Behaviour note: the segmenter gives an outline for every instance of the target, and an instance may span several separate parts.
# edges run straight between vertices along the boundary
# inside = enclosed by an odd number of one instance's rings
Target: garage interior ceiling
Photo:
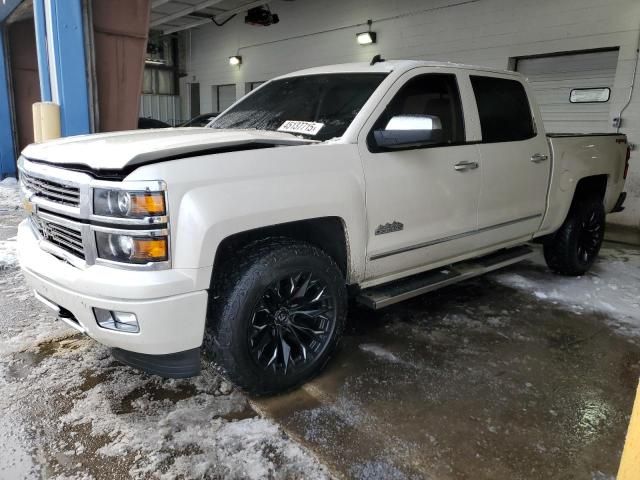
[[[213,17],[219,24],[235,14],[241,14],[252,8],[269,3],[264,0],[255,1],[239,0],[153,0],[151,6],[151,14],[150,29],[161,32],[165,35],[211,23]]]

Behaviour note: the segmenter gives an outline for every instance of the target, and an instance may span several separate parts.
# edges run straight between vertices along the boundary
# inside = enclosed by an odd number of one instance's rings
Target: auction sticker
[[[286,120],[277,130],[282,132],[295,133],[310,135],[315,135],[321,130],[324,125],[323,123],[310,122],[302,121],[298,121]]]

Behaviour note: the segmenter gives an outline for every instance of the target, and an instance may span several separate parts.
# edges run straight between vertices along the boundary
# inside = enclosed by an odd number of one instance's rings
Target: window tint
[[[530,107],[524,87],[519,81],[491,77],[471,76],[471,81],[477,103],[480,119],[483,143],[518,141],[534,137],[535,133]]]
[[[449,74],[424,74],[416,77],[408,81],[400,90],[389,104],[374,126],[373,130],[385,129],[391,118],[398,116],[427,115],[438,118],[442,127],[442,145],[461,143],[465,141],[464,124],[459,93],[455,75]],[[371,149],[375,149],[371,134],[369,144]]]

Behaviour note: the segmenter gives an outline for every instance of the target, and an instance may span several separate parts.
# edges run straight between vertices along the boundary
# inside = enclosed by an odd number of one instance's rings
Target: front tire
[[[584,274],[593,264],[599,252],[604,239],[605,223],[605,213],[602,201],[597,198],[586,198],[576,202],[572,207],[563,225],[544,245],[544,256],[547,264],[553,271],[562,275],[577,276]]]
[[[331,257],[313,245],[284,238],[271,238],[253,243],[237,252],[238,261],[228,263],[214,289],[205,338],[205,349],[232,382],[248,392],[256,394],[272,394],[290,389],[308,380],[324,367],[334,351],[343,332],[346,317],[347,301],[345,282],[340,270]]]

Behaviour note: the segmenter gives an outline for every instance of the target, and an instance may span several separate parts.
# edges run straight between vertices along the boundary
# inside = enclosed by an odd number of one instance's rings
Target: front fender
[[[168,183],[173,262],[175,268],[206,268],[212,266],[218,247],[223,240],[231,235],[253,229],[289,222],[324,217],[337,217],[342,219],[349,241],[347,242],[350,279],[360,279],[364,272],[366,235],[365,220],[365,193],[362,169],[355,145],[335,144],[324,144],[245,151],[188,158],[144,167],[134,172],[138,176],[154,175]]]

